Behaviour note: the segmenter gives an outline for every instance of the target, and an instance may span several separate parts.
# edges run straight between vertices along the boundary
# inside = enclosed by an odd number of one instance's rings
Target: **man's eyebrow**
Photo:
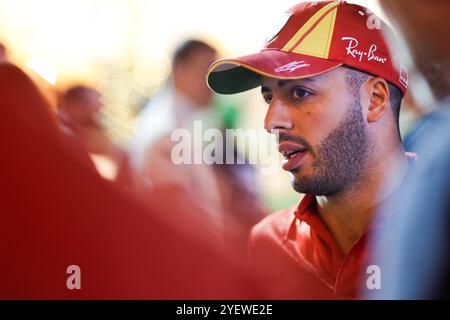
[[[281,87],[282,87],[287,84],[293,81],[291,80],[279,80],[278,82],[278,86]]]
[[[312,78],[304,78],[300,79],[283,79],[278,81],[278,86],[281,87],[282,87],[291,82],[296,81],[298,81],[312,82],[316,81]]]
[[[277,84],[280,88],[291,82],[295,81],[314,82],[316,81],[312,78],[303,78],[301,79],[282,79],[277,82]],[[262,86],[261,89],[261,93],[272,92],[272,91],[270,88],[266,86]]]

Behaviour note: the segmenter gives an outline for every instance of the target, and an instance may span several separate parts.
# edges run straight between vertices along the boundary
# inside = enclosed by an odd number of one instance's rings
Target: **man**
[[[413,166],[393,202],[386,204],[388,210],[395,210],[396,214],[377,235],[380,240],[372,257],[373,263],[379,265],[382,277],[381,290],[366,291],[367,297],[386,299],[450,299],[450,253],[449,238],[450,222],[449,218],[450,208],[449,192],[450,188],[450,129],[450,43],[441,37],[450,33],[450,3],[446,1],[421,1],[417,0],[407,1],[397,1],[380,1],[387,14],[397,24],[410,51],[416,68],[420,71],[427,81],[437,102],[437,110],[422,119],[410,139],[412,148],[419,153],[419,161]]]
[[[401,142],[398,125],[400,103],[407,86],[405,69],[400,73],[392,58],[381,30],[390,32],[387,26],[363,7],[343,2],[304,2],[287,11],[281,29],[269,39],[265,47],[260,53],[234,59],[219,60],[211,66],[208,76],[209,86],[217,92],[228,94],[244,91],[261,85],[261,92],[268,106],[265,122],[266,131],[279,134],[279,150],[283,156],[283,169],[291,172],[294,190],[304,195],[298,206],[269,216],[254,228],[250,241],[250,252],[254,268],[270,286],[274,298],[356,298],[365,268],[367,235],[376,224],[372,220],[374,209],[394,191],[398,184],[394,183],[378,192],[385,173],[392,167],[402,169],[407,161]]]
[[[99,118],[99,114],[103,106],[100,93],[93,88],[81,85],[77,85],[69,88],[63,93],[60,102],[58,117],[61,121],[61,129],[68,135],[76,135],[81,138],[86,148],[90,153],[101,154],[109,154],[111,147],[109,139],[105,136],[103,128]]]
[[[175,165],[171,158],[171,152],[177,142],[171,140],[172,131],[179,127],[190,130],[195,120],[201,121],[205,124],[210,121],[211,115],[208,110],[212,100],[212,94],[204,82],[204,75],[208,67],[216,58],[216,50],[204,42],[196,40],[188,40],[177,48],[174,54],[172,65],[172,74],[165,88],[155,95],[139,116],[134,136],[132,140],[131,161],[132,166],[138,175],[138,184],[147,185],[181,190],[186,193],[208,214],[211,224],[221,225],[220,198],[217,182],[211,167],[204,165]]]
[[[110,180],[116,179],[118,169],[125,160],[125,152],[106,135],[105,130],[99,118],[100,112],[103,106],[100,93],[95,89],[91,87],[82,85],[76,85],[67,89],[62,95],[59,108],[58,115],[60,122],[60,126],[66,137],[75,143],[78,143],[91,157],[97,169],[102,176]]]
[[[221,127],[220,119],[212,107],[213,96],[205,82],[205,74],[208,68],[215,60],[217,56],[216,50],[205,42],[197,40],[188,40],[180,45],[175,51],[172,64],[172,74],[165,88],[152,98],[139,116],[134,137],[132,141],[131,162],[141,181],[155,189],[165,189],[173,194],[177,193],[180,198],[187,197],[194,206],[190,210],[185,206],[185,212],[192,212],[192,218],[208,222],[207,226],[233,240],[242,238],[238,246],[244,249],[250,227],[263,218],[255,196],[246,180],[236,174],[233,167],[213,166],[203,163],[194,163],[194,156],[191,157],[192,163],[177,163],[172,159],[173,151],[180,142],[175,140],[177,129],[189,133],[192,139],[202,140],[203,134],[199,137],[195,128],[195,123],[201,123],[203,130]],[[198,149],[191,149],[188,154],[193,155]],[[241,170],[245,173],[252,175],[253,171]],[[232,193],[237,189],[241,190],[238,195]],[[237,213],[238,203],[243,210]],[[191,144],[203,146],[203,142]],[[199,151],[203,156],[203,149]]]

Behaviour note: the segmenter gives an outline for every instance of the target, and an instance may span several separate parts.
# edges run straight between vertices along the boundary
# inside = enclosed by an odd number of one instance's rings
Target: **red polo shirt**
[[[250,238],[250,257],[252,266],[265,284],[270,288],[271,297],[277,299],[331,299],[356,298],[363,284],[366,267],[368,233],[361,237],[346,255],[343,252],[324,223],[317,214],[316,200],[314,196],[305,195],[297,208],[286,209],[269,216],[253,228]]]

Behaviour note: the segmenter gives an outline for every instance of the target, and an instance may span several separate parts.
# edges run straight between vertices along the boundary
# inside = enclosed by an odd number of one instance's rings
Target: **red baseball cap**
[[[210,66],[207,76],[208,85],[213,91],[223,94],[232,94],[252,89],[261,85],[261,76],[283,79],[302,79],[323,73],[344,65],[382,78],[398,87],[404,95],[407,89],[408,81],[407,71],[404,67],[396,65],[392,58],[391,53],[386,41],[387,37],[395,38],[391,29],[380,19],[364,7],[342,1],[316,1],[298,4],[286,12],[278,32],[268,41],[263,49],[258,53],[231,59],[222,59],[217,61]]]

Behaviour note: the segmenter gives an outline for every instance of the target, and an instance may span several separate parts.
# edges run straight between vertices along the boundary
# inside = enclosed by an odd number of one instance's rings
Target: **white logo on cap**
[[[364,57],[368,61],[375,61],[383,64],[387,62],[387,58],[385,57],[381,57],[376,55],[376,52],[378,48],[377,45],[373,44],[370,47],[368,51],[364,51],[359,49],[358,50],[359,42],[356,38],[350,37],[342,37],[341,40],[346,41],[348,41],[348,45],[346,48],[346,54],[352,56],[352,57],[358,59],[361,63]]]
[[[288,71],[292,72],[300,68],[307,67],[311,65],[302,61],[294,61],[275,69],[275,72],[279,72]]]

